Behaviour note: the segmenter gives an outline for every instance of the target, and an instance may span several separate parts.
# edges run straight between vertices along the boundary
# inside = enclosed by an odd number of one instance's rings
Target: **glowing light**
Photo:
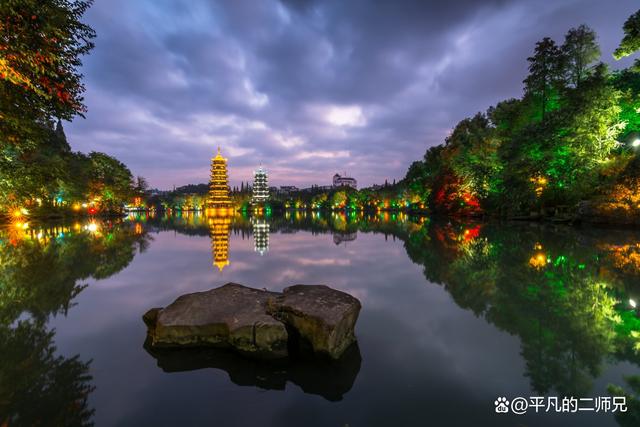
[[[90,223],[86,227],[88,231],[92,232],[96,232],[98,229],[98,225],[94,222]]]
[[[26,222],[18,222],[14,223],[15,227],[21,229],[25,230],[29,228],[29,224]]]
[[[640,138],[637,138],[633,140],[631,144],[633,148],[640,146]]]
[[[72,209],[76,211],[80,210],[81,206],[80,204],[76,203],[72,205]]]
[[[630,306],[635,309],[637,306],[637,304],[635,300],[631,299],[629,301]]]
[[[537,253],[530,258],[529,263],[530,266],[537,269],[544,267],[547,263],[547,258],[545,254],[543,253]]]

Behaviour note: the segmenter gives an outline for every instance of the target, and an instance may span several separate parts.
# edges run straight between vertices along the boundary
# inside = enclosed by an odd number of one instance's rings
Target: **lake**
[[[375,215],[295,212],[264,218],[210,218],[192,213],[169,215],[133,215],[120,221],[6,225],[0,235],[0,426],[44,425],[153,426],[470,426],[632,426],[640,419],[640,322],[634,303],[640,300],[640,232],[625,230],[580,228],[534,223],[443,222],[386,213]],[[278,291],[292,284],[325,284],[356,296],[363,305],[356,328],[357,343],[336,366],[302,361],[286,366],[272,366],[225,353],[198,350],[156,353],[145,348],[146,328],[140,317],[150,308],[166,306],[181,294],[210,289],[229,282]],[[564,413],[529,408],[525,415],[495,413],[497,398],[572,397],[595,403],[622,392],[627,392],[626,413],[580,411]]]

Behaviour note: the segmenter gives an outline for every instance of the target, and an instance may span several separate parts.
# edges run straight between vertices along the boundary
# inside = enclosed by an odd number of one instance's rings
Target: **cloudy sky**
[[[441,143],[458,121],[507,98],[520,96],[529,56],[536,41],[548,35],[560,43],[568,28],[585,23],[597,31],[604,61],[618,68],[629,63],[614,63],[610,55],[622,36],[622,23],[640,7],[638,0],[361,0],[97,0],[84,19],[97,31],[96,48],[84,61],[88,116],[65,126],[74,150],[107,152],[125,162],[136,175],[144,175],[153,187],[167,189],[181,184],[207,182],[210,158],[219,145],[228,159],[232,186],[248,180],[260,162],[269,169],[271,185],[328,185],[333,174],[344,171],[358,179],[361,186],[402,178],[409,164],[423,155],[427,147]]]

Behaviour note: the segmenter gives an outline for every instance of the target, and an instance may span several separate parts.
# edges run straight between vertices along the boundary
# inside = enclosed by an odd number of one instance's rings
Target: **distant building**
[[[264,203],[269,200],[269,196],[268,177],[266,170],[265,171],[262,166],[256,171],[254,171],[254,183],[252,189],[252,204],[259,204]]]
[[[294,193],[299,191],[298,187],[294,186],[281,186],[279,190],[280,193],[285,195],[288,194]]]
[[[316,191],[328,191],[333,189],[335,187],[332,185],[326,186],[312,185],[312,187],[308,189],[305,189],[303,190],[315,192]]]
[[[340,187],[345,186],[357,189],[357,182],[355,178],[350,177],[346,176],[342,176],[336,173],[333,177],[333,187]]]

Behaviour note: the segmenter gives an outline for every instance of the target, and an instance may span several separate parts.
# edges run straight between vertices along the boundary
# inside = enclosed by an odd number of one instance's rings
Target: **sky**
[[[253,172],[261,164],[268,170],[270,185],[329,185],[335,172],[355,177],[361,187],[401,179],[412,162],[421,158],[428,147],[441,144],[457,122],[502,100],[522,96],[522,84],[535,43],[547,35],[561,44],[568,29],[585,23],[597,32],[603,60],[615,69],[630,65],[630,58],[617,62],[610,56],[622,37],[622,23],[640,7],[636,0],[134,0],[96,0],[83,19],[97,31],[96,47],[84,60],[86,117],[64,125],[73,149],[85,152],[101,151],[119,158],[137,175],[145,176],[152,187],[163,189],[208,181],[211,158],[219,146],[228,161],[231,186],[252,180]]]

